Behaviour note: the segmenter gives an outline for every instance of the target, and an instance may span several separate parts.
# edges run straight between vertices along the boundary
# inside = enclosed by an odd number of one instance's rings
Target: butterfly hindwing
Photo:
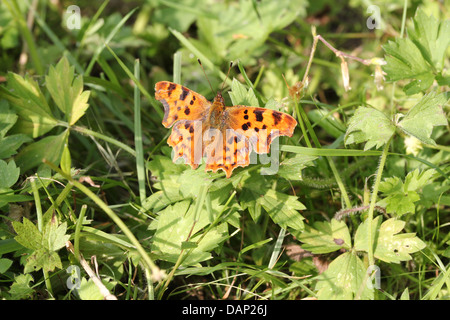
[[[273,139],[281,135],[291,137],[297,124],[297,122],[292,116],[275,110],[248,106],[237,105],[232,107],[228,107],[225,111],[225,118],[227,119],[229,127],[246,136],[252,144],[254,150],[258,153],[268,153],[270,149],[270,145]]]

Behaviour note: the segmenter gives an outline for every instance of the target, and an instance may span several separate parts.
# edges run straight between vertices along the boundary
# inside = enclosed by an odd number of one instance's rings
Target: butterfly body
[[[259,153],[268,153],[273,139],[280,135],[292,136],[294,130],[297,123],[295,119],[284,113],[268,109],[239,105],[226,107],[222,94],[218,92],[212,103],[199,94],[181,85],[165,81],[160,81],[155,86],[155,96],[157,100],[161,101],[164,107],[165,115],[162,123],[166,127],[174,127],[167,143],[174,148],[173,162],[181,158],[195,170],[201,162],[203,156],[206,160],[206,169],[215,172],[220,169],[226,172],[227,177],[231,176],[232,171],[239,166],[244,167],[249,164],[249,154],[252,149]]]

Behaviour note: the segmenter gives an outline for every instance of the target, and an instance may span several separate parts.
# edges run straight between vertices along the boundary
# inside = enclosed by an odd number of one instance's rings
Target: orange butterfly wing
[[[206,118],[209,112],[211,104],[208,100],[201,95],[181,85],[166,81],[162,81],[155,84],[155,98],[163,103],[164,109],[164,117],[162,123],[167,129],[173,125],[172,132],[167,142],[173,148],[174,154],[173,159],[174,163],[178,158],[183,158],[186,164],[190,164],[191,168],[196,169],[201,162],[204,147],[202,146],[201,135],[203,131],[203,125],[207,124]]]
[[[249,165],[249,155],[252,148],[258,153],[268,153],[272,140],[279,135],[292,136],[297,122],[294,118],[284,113],[268,109],[238,105],[230,107],[225,107],[220,92],[216,97],[213,104],[201,95],[181,85],[165,81],[156,83],[155,90],[155,98],[163,103],[165,114],[162,122],[165,127],[173,127],[172,132],[168,140],[168,144],[173,147],[173,161],[182,158],[195,170],[201,162],[202,156],[206,156],[206,170],[215,172],[220,169],[226,173],[227,178],[231,176],[233,169],[239,166],[244,167]]]
[[[177,120],[204,120],[207,114],[211,104],[205,97],[181,85],[166,81],[162,81],[155,84],[155,98],[163,103],[165,114],[162,123],[166,128],[171,127]]]
[[[225,116],[228,120],[229,127],[246,136],[250,141],[255,152],[260,153],[268,153],[270,150],[270,144],[277,136],[287,136],[291,137],[298,122],[290,115],[270,109],[237,105],[238,106],[228,107],[225,112]]]

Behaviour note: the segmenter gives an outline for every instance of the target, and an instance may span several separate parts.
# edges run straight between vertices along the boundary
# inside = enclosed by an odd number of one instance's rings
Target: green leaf
[[[332,218],[331,222],[323,221],[325,222],[317,222],[313,224],[313,227],[306,225],[304,230],[298,237],[299,241],[303,242],[302,248],[316,254],[321,254],[333,252],[342,249],[351,249],[351,237],[348,228],[344,222]]]
[[[422,97],[422,98],[416,105],[412,107],[404,117],[402,117],[397,126],[406,133],[415,137],[426,144],[436,145],[435,141],[430,138],[434,127],[447,125],[447,121],[446,116],[443,110],[443,107],[448,100],[448,96],[447,93],[443,93],[437,94],[433,92]]]
[[[410,254],[418,251],[426,247],[426,244],[412,233],[398,233],[404,229],[406,222],[392,218],[382,223],[381,215],[373,219],[372,224],[375,248],[374,251],[374,256],[379,259],[389,263],[398,263],[411,260]],[[355,249],[359,251],[368,251],[368,225],[366,219],[358,228],[355,235]]]
[[[345,252],[331,262],[326,271],[318,277],[318,281],[316,286],[317,294],[317,298],[321,300],[347,300],[357,298],[365,300],[373,300],[374,296],[373,289],[369,289],[369,286],[367,285],[366,270],[363,263],[356,254],[356,252]]]
[[[403,90],[409,95],[415,94],[427,90],[433,83],[435,79],[441,82],[443,77],[440,73],[443,69],[446,51],[450,43],[450,37],[447,36],[450,32],[450,19],[440,22],[432,16],[429,17],[419,8],[414,19],[414,27],[408,29],[408,34],[409,38],[399,38],[394,41],[389,41],[383,48],[386,53],[385,59],[387,63],[382,69],[387,73],[387,81],[396,81],[406,79],[412,79],[413,81],[406,85]]]
[[[382,68],[387,74],[387,81],[396,81],[406,79],[414,79],[419,76],[429,76],[434,77],[427,62],[422,55],[421,51],[417,47],[409,38],[399,38],[394,41],[390,41],[385,45],[383,47],[387,55],[385,58],[387,64]]]
[[[42,246],[42,235],[39,231],[37,227],[29,220],[27,218],[23,218],[23,222],[21,223],[16,221],[12,222],[13,227],[17,234],[15,240],[23,246],[30,249],[35,250],[39,250]]]
[[[192,235],[189,241],[192,242],[190,246],[197,241],[199,234],[195,234],[211,223],[206,214],[200,214],[198,221],[194,221],[194,206],[189,203],[191,202],[186,200],[174,204],[169,206],[160,212],[158,216],[156,232],[153,238],[152,249],[158,258],[172,262],[176,262],[190,234]],[[189,250],[189,254],[181,265],[191,265],[211,258],[210,252],[215,248],[224,240],[227,233],[227,229],[226,224],[222,224],[208,232],[192,251]]]
[[[19,116],[18,120],[14,127],[14,132],[24,133],[35,138],[44,134],[54,128],[57,123],[57,119],[54,118],[45,97],[42,93],[37,83],[30,77],[28,75],[24,78],[9,71],[8,76],[8,90],[0,85],[0,98],[4,98],[9,101],[11,105],[16,109]]]
[[[74,72],[75,68],[69,66],[69,63],[66,57],[63,57],[55,67],[51,66],[48,74],[45,78],[47,88],[59,109],[65,114],[67,122],[71,125],[75,124],[84,114],[89,105],[87,102],[91,91],[83,91],[83,78],[81,74],[75,77]]]
[[[43,248],[34,251],[27,259],[24,270],[25,273],[33,272],[42,269],[46,271],[53,271],[57,268],[62,269],[62,263],[57,253]]]
[[[409,291],[408,286],[403,292],[400,297],[400,300],[410,300],[409,293]]]
[[[104,300],[104,296],[101,294],[100,290],[91,279],[87,280],[85,278],[81,278],[80,287],[77,291],[78,294],[81,300]]]
[[[4,137],[8,131],[16,122],[18,118],[17,114],[16,114],[11,110],[9,108],[8,104],[6,100],[2,100],[1,102],[0,100],[0,140]]]
[[[14,185],[17,181],[19,177],[20,173],[20,168],[16,167],[14,160],[12,160],[8,163],[2,160],[0,160],[0,189],[3,188],[9,188]]]
[[[415,169],[415,170],[408,173],[405,179],[404,185],[404,189],[408,191],[417,191],[430,184],[430,183],[433,179],[432,177],[437,172],[433,169],[424,170],[420,171],[419,169]]]
[[[395,214],[398,217],[407,213],[415,213],[415,202],[419,201],[420,197],[418,193],[421,189],[432,181],[432,176],[435,172],[433,169],[427,170],[421,172],[417,169],[408,173],[404,183],[397,177],[391,177],[386,179],[380,183],[379,190],[387,196],[385,198],[378,202],[378,205],[386,207],[387,213]]]
[[[447,20],[440,22],[431,15],[428,17],[423,10],[418,9],[413,20],[414,24],[414,28],[408,29],[408,35],[415,44],[420,50],[423,56],[428,62],[430,65],[434,66],[436,70],[441,71],[443,67],[446,50],[450,44],[450,20]]]
[[[303,230],[304,226],[303,219],[305,218],[297,211],[307,209],[301,202],[299,202],[297,197],[282,193],[269,189],[264,195],[257,200],[260,204],[266,211],[275,223],[279,224],[283,228],[291,227],[295,230]]]
[[[368,150],[375,146],[377,148],[383,146],[392,136],[395,132],[395,126],[389,118],[382,112],[376,109],[364,107],[359,107],[353,116],[350,120],[344,140],[345,144],[359,143],[366,142],[364,150]]]
[[[21,150],[15,159],[17,164],[21,169],[22,172],[40,165],[44,159],[46,159],[54,164],[58,165],[61,158],[62,153],[64,145],[66,141],[69,131],[65,130],[61,134],[54,136],[49,136],[42,139],[27,146]]]
[[[43,269],[46,271],[52,271],[56,268],[62,268],[62,263],[56,251],[63,247],[70,237],[70,235],[66,235],[66,222],[58,226],[56,220],[51,219],[45,224],[42,232],[39,232],[38,228],[31,222],[27,218],[23,218],[23,223],[18,222],[16,221],[12,223],[17,235],[14,239],[19,243],[25,247],[34,250],[27,259],[24,271],[26,273]]]
[[[14,278],[14,282],[11,286],[9,291],[8,292],[11,297],[11,300],[16,300],[29,298],[34,292],[35,291],[31,288],[29,283],[34,281],[32,276],[29,274],[20,274]]]
[[[231,87],[231,91],[229,93],[231,100],[233,105],[244,105],[248,106],[259,107],[259,103],[254,92],[252,88],[251,88],[247,90],[245,86],[235,79],[233,79]]]
[[[0,258],[0,274],[3,274],[9,269],[13,262],[12,260],[5,258]]]
[[[8,158],[17,153],[17,151],[16,151],[23,143],[31,141],[32,139],[28,136],[24,134],[13,134],[15,135],[10,135],[3,138],[0,138],[0,159],[3,159]]]
[[[279,168],[278,173],[279,176],[284,178],[288,180],[302,180],[302,170],[305,168],[313,165],[313,161],[317,159],[317,156],[312,156],[300,154],[296,154],[295,156],[282,161]]]

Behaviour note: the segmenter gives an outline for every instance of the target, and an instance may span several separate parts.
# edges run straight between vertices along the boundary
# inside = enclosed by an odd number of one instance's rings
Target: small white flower
[[[423,149],[421,141],[416,138],[412,136],[408,136],[404,138],[404,143],[406,147],[406,154],[412,154],[415,156],[417,156],[421,149]]]

